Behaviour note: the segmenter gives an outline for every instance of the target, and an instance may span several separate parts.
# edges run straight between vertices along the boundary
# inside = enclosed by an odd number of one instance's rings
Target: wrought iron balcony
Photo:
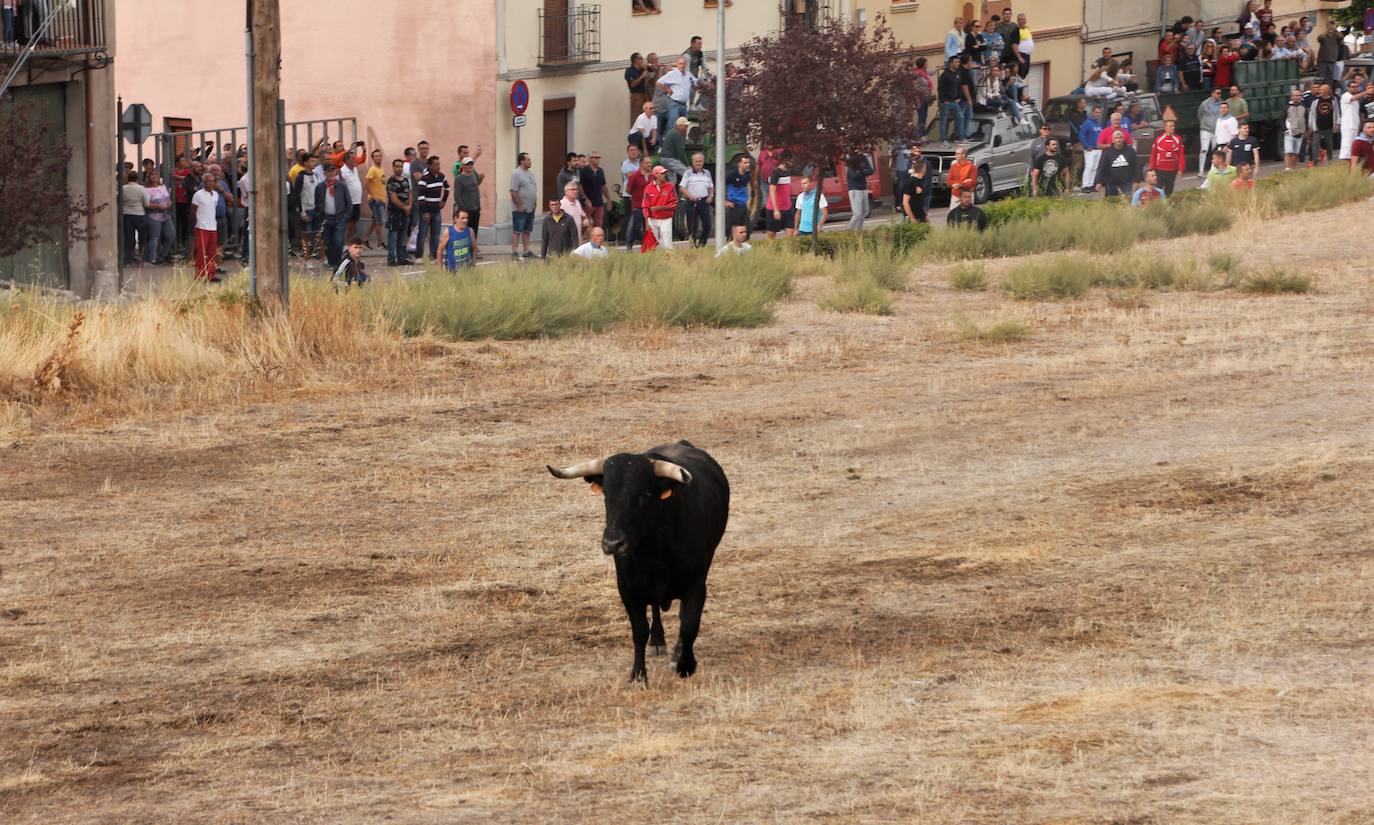
[[[538,62],[541,67],[568,66],[598,62],[601,57],[600,5],[580,5],[571,11],[558,11],[545,8],[539,12],[540,33]]]
[[[54,57],[64,58],[89,53],[103,53],[107,50],[105,0],[29,0],[16,9],[15,31],[17,43],[6,43],[0,37],[0,64],[11,61],[33,42],[33,58]],[[48,14],[56,9],[50,25],[45,29],[41,28]]]
[[[780,30],[785,31],[799,25],[815,28],[825,21],[835,16],[834,0],[780,0],[779,4],[780,20]]]

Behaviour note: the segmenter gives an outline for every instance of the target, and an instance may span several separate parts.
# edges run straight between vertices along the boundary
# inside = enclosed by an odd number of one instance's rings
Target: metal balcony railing
[[[600,61],[601,55],[601,5],[580,5],[567,12],[540,10],[539,15],[540,30],[538,62],[540,66],[554,66],[584,64]]]
[[[0,36],[0,63],[18,56],[30,43],[34,44],[33,57],[38,58],[47,56],[60,57],[105,51],[107,47],[106,24],[103,0],[28,0],[16,9],[14,26],[16,42],[6,43]],[[46,31],[40,29],[52,9],[58,9]]]
[[[785,31],[795,26],[802,25],[814,28],[835,15],[834,0],[780,0],[779,4],[780,22],[780,30]]]

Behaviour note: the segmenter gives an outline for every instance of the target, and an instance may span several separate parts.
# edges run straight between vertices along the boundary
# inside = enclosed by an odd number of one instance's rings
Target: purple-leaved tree
[[[61,241],[68,245],[88,238],[86,219],[104,206],[92,209],[83,198],[75,196],[63,185],[72,151],[51,132],[36,105],[25,101],[0,100],[0,158],[6,159],[0,165],[0,239],[0,257],[9,256],[42,242]]]
[[[793,26],[783,33],[753,39],[742,46],[738,68],[743,81],[732,119],[746,123],[752,144],[785,152],[795,158],[794,169],[809,163],[819,170],[831,168],[849,154],[866,152],[912,136],[917,91],[914,70],[882,16],[866,26],[855,26],[843,20],[829,19],[816,26]],[[813,199],[813,227],[819,215],[819,197]]]

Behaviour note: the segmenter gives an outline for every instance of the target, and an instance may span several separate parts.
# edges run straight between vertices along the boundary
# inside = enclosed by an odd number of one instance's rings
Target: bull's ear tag
[[[665,500],[671,497],[673,493],[672,489],[669,488],[662,491],[659,496],[660,500]]]
[[[603,488],[601,484],[593,482],[589,486],[591,491],[595,494],[599,495],[603,494]]]

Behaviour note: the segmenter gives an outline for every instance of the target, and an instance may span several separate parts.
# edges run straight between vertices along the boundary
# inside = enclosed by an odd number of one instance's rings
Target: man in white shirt
[[[647,101],[643,104],[641,114],[637,117],[628,135],[628,142],[643,151],[648,152],[654,151],[658,145],[658,122],[655,105],[652,101]]]
[[[1220,107],[1215,129],[1215,136],[1216,146],[1224,148],[1228,146],[1231,140],[1235,139],[1239,133],[1239,124],[1237,120],[1230,112],[1228,102],[1222,101]]]
[[[195,225],[194,246],[194,255],[196,267],[196,279],[218,284],[221,279],[216,276],[218,243],[218,226],[216,217],[220,196],[217,190],[217,182],[212,175],[206,175],[203,180],[203,188],[194,195],[191,202],[192,217]]]
[[[1352,79],[1340,97],[1341,111],[1341,140],[1338,158],[1344,160],[1350,160],[1353,143],[1362,126],[1362,106],[1369,97],[1359,79]]]
[[[699,81],[687,72],[687,58],[679,56],[673,68],[657,80],[656,86],[666,92],[670,99],[668,118],[669,123],[676,122],[677,118],[686,115],[692,91]]]
[[[710,230],[711,222],[711,206],[714,200],[714,182],[710,173],[704,170],[704,156],[701,152],[693,155],[691,168],[683,174],[679,187],[681,194],[688,204],[687,219],[689,232],[693,245],[697,247],[704,246]]]
[[[360,215],[360,205],[363,201],[363,187],[361,178],[356,171],[355,166],[363,155],[357,154],[363,150],[360,142],[354,149],[350,149],[344,156],[343,163],[339,169],[340,177],[348,190],[352,203],[345,231],[345,238],[350,239],[355,236],[356,228]]]
[[[572,254],[584,259],[595,259],[608,257],[608,251],[604,244],[605,232],[600,226],[593,226],[589,234],[589,240],[576,248]]]
[[[747,232],[747,228],[742,225],[734,225],[731,231],[732,237],[730,242],[721,247],[717,252],[716,257],[724,256],[728,254],[741,255],[751,251],[752,246],[746,242]]]

